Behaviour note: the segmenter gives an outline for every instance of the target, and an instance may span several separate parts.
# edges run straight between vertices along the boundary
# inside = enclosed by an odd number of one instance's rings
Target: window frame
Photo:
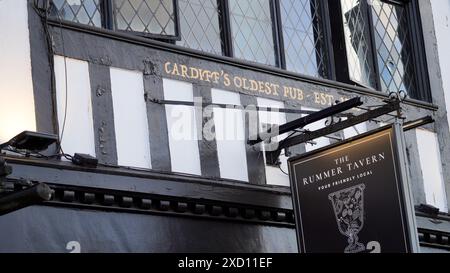
[[[340,1],[329,0],[328,2],[332,9],[338,12],[339,16],[330,17],[331,29],[333,36],[332,44],[334,53],[335,64],[341,64],[340,69],[334,68],[336,81],[371,89],[377,92],[387,93],[381,89],[380,69],[378,64],[374,30],[373,18],[371,10],[371,0],[361,0],[364,6],[364,19],[368,26],[371,54],[370,52],[371,62],[374,70],[376,87],[369,87],[362,83],[353,80],[349,70],[348,60],[346,48],[346,44],[344,26],[342,19],[342,9]],[[424,48],[425,48],[418,4],[418,0],[379,0],[382,2],[403,6],[405,10],[408,23],[407,27],[410,35],[409,40],[412,52],[411,52],[414,64],[414,79],[416,83],[415,89],[408,92],[410,98],[431,103],[432,101],[425,53]]]
[[[330,79],[335,80],[334,61],[334,55],[332,45],[332,35],[330,27],[330,21],[327,15],[329,14],[329,8],[328,1],[319,0],[316,3],[318,9],[321,22],[318,22],[322,28],[323,34],[322,40],[323,44],[323,50],[326,56],[326,60],[323,61],[323,73],[318,72],[319,77],[312,76],[298,72],[292,71],[287,68],[286,54],[283,31],[283,26],[281,12],[281,0],[273,0],[274,4],[274,11],[276,15],[274,25],[275,23],[277,31],[276,35],[277,39],[278,51],[280,63],[279,67],[284,70],[305,75],[312,77],[323,79]],[[317,67],[318,71],[320,67]],[[316,63],[320,63],[319,61]],[[314,1],[316,0],[309,0]]]
[[[286,52],[284,45],[283,28],[281,14],[281,0],[269,0],[270,4],[270,11],[272,22],[272,28],[274,44],[273,52],[274,56],[274,65],[266,64],[245,59],[238,59],[244,62],[253,63],[271,67],[277,68],[301,75],[322,79],[335,79],[334,66],[333,49],[331,45],[332,41],[332,34],[330,30],[328,16],[328,1],[317,1],[323,34],[322,49],[327,57],[323,62],[322,67],[317,67],[319,76],[318,77],[298,72],[292,71],[287,69],[286,58]],[[113,0],[100,0],[100,8],[102,28],[122,33],[126,33],[170,43],[176,45],[176,41],[180,41],[182,37],[180,23],[180,13],[178,0],[172,0],[174,3],[175,36],[167,35],[163,35],[115,29],[114,23],[115,17]],[[231,17],[229,7],[229,0],[216,0],[219,18],[220,34],[222,49],[222,56],[231,58],[235,58],[232,34],[231,30]]]
[[[375,77],[375,82],[376,86],[374,87],[352,79],[352,76],[349,70],[349,60],[347,48],[348,46],[345,38],[345,34],[343,18],[343,9],[340,0],[336,0],[332,5],[333,10],[337,11],[338,15],[331,19],[333,27],[333,39],[339,39],[339,48],[334,47],[335,57],[339,59],[335,63],[342,64],[341,67],[345,67],[341,73],[337,72],[337,77],[335,80],[355,85],[376,91],[381,85],[378,75],[379,75],[378,63],[376,60],[377,57],[375,48],[376,48],[374,37],[374,30],[373,26],[372,15],[369,8],[370,6],[368,2],[370,0],[359,0],[362,4],[362,14],[364,22],[367,24],[368,28],[367,30],[368,38],[369,55],[371,59],[370,62],[373,66]]]
[[[101,2],[100,4],[102,16],[102,24],[104,28],[115,31],[127,33],[131,33],[131,34],[143,37],[160,40],[169,41],[177,41],[181,40],[181,35],[179,11],[179,7],[178,0],[172,0],[174,9],[174,29],[175,35],[168,35],[149,33],[141,32],[137,31],[121,30],[115,28],[114,0],[100,0]]]
[[[274,49],[275,65],[269,65],[258,62],[256,63],[260,64],[278,68],[310,77],[314,77],[310,75],[288,70],[286,62],[286,54],[283,33],[283,27],[281,15],[281,0],[270,0],[270,8],[272,23],[272,29],[274,40]],[[324,62],[324,73],[317,73],[323,75],[320,77],[315,77],[321,79],[334,79],[334,67],[333,52],[331,44],[331,34],[329,26],[330,23],[328,19],[328,1],[319,0],[317,3],[323,27],[323,49],[328,57]],[[233,47],[233,40],[231,30],[231,16],[229,10],[229,0],[217,0],[218,2],[219,16],[222,15],[222,21],[219,17],[219,21],[223,24],[221,29],[222,35],[223,51],[223,55],[227,57],[235,58]],[[240,59],[244,61],[251,62],[245,59]]]
[[[408,0],[409,4],[406,5],[406,9],[410,31],[410,36],[412,49],[413,61],[416,63],[415,68],[416,90],[414,90],[415,99],[427,102],[432,103],[432,98],[430,80],[429,76],[427,60],[425,48],[425,44],[418,0]],[[405,0],[401,1],[405,3]]]
[[[274,65],[266,64],[262,62],[257,62],[245,59],[235,57],[234,51],[232,27],[231,24],[231,16],[229,6],[229,0],[217,0],[223,4],[218,6],[219,14],[222,14],[224,21],[227,25],[223,28],[224,32],[223,35],[225,39],[222,41],[227,44],[225,47],[227,50],[223,56],[234,58],[245,61],[265,65],[272,67],[282,68],[281,63],[280,50],[285,50],[280,47],[280,41],[279,37],[280,33],[278,29],[277,22],[278,15],[276,10],[278,5],[278,0],[269,0],[269,4],[270,12],[272,23],[272,29],[274,48],[273,57],[274,55]]]
[[[286,51],[284,47],[284,42],[281,12],[281,0],[271,0],[270,4],[274,42],[274,50],[275,64],[271,65],[239,58],[240,62],[259,65],[283,70],[288,73],[301,75],[307,78],[314,78],[318,80],[330,80],[363,88],[375,93],[386,94],[380,87],[380,76],[376,54],[376,50],[372,50],[371,54],[376,76],[377,87],[373,88],[352,80],[349,72],[342,17],[341,1],[331,0],[318,1],[318,5],[321,27],[323,28],[322,49],[326,56],[323,67],[324,72],[318,77],[299,72],[288,70],[286,66]],[[388,3],[404,6],[408,22],[408,28],[414,66],[414,77],[417,87],[408,94],[411,99],[428,103],[432,103],[431,87],[429,80],[428,67],[425,52],[425,44],[423,33],[418,0],[379,0]],[[169,43],[176,45],[176,41],[181,40],[180,13],[178,0],[174,0],[174,16],[175,36],[152,34],[122,30],[116,30],[114,26],[114,5],[113,0],[100,0],[100,10],[103,28],[122,33],[128,33]],[[229,8],[229,0],[217,0],[217,5],[222,49],[221,56],[235,59],[231,29],[231,20]],[[375,49],[374,27],[371,10],[366,10],[365,15],[369,25],[370,39],[370,47]],[[366,3],[366,7],[370,7],[370,0],[360,0]],[[338,12],[340,16],[331,16],[331,11]],[[192,49],[201,52],[201,50]]]

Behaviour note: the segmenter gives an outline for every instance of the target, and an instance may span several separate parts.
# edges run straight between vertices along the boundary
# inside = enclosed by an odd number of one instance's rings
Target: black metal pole
[[[0,198],[0,216],[4,215],[23,208],[41,203],[42,202],[51,200],[53,193],[52,189],[45,184],[41,183],[27,189],[9,194]]]
[[[345,129],[381,116],[394,111],[400,109],[400,105],[399,102],[395,102],[386,105],[377,109],[373,110],[359,116],[354,117],[346,120],[321,129],[303,134],[299,136],[293,137],[280,142],[280,149],[282,149],[293,146],[331,134]]]
[[[265,134],[261,134],[258,136],[254,136],[247,141],[248,145],[255,145],[268,139],[292,131],[296,129],[305,127],[306,125],[311,124],[317,121],[336,115],[340,114],[343,112],[362,105],[363,103],[360,97],[357,97],[344,102],[343,102],[320,111],[316,112],[304,117],[285,124],[278,127],[278,130],[274,130],[277,128],[272,128],[268,130]],[[264,135],[264,138],[260,137]]]
[[[385,105],[381,107],[358,116],[353,117],[346,120],[321,129],[314,131],[305,133],[298,136],[292,137],[284,140],[278,143],[271,145],[277,145],[276,151],[270,151],[266,152],[266,159],[268,164],[275,165],[283,149],[287,148],[303,143],[337,132],[356,125],[365,122],[392,112],[400,109],[400,101],[396,101]]]

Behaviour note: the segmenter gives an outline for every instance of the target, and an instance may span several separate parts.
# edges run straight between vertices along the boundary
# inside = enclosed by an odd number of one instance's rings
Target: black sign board
[[[402,129],[398,124],[372,132],[339,144],[321,149],[289,160],[294,209],[296,219],[298,243],[300,252],[307,253],[359,253],[370,252],[393,253],[404,253],[417,251],[415,235],[414,220],[411,213],[410,192],[407,185],[403,160],[401,133]]]

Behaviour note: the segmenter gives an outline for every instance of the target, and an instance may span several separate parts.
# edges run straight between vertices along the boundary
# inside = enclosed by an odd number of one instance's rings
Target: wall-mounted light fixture
[[[416,210],[420,212],[424,213],[433,217],[437,217],[438,216],[440,212],[439,208],[437,208],[431,205],[427,204],[421,204],[418,206],[416,206]]]
[[[76,153],[72,158],[72,163],[76,164],[75,165],[92,168],[96,168],[98,165],[98,159],[94,157],[90,156],[92,155],[82,154]]]
[[[26,150],[37,152],[43,151],[47,149],[51,145],[58,142],[58,136],[51,134],[41,133],[28,131],[24,131],[11,139],[7,142],[0,145],[0,150],[5,148],[9,146],[15,148],[15,149]]]

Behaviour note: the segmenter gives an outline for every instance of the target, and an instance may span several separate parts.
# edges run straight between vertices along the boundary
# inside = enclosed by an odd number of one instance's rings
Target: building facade
[[[0,0],[0,144],[26,130],[59,135],[60,145],[51,146],[43,155],[5,149],[1,155],[14,170],[3,183],[17,191],[23,181],[46,183],[56,192],[51,201],[0,216],[0,252],[298,252],[286,162],[287,158],[344,140],[392,122],[394,116],[386,116],[298,146],[283,152],[276,166],[267,164],[263,145],[247,145],[248,138],[274,124],[283,124],[357,96],[362,98],[366,110],[381,104],[393,95],[403,98],[402,113],[406,121],[432,116],[435,122],[406,133],[408,173],[417,210],[417,222],[422,252],[450,251],[450,220],[448,202],[450,198],[450,133],[448,107],[450,100],[450,78],[448,57],[450,1],[437,0],[425,1],[351,0],[329,1],[305,0],[194,0]],[[69,160],[76,153],[88,154],[100,160],[97,167],[79,166]],[[323,120],[303,128],[311,131],[326,127],[329,121]],[[421,205],[430,205],[440,211],[426,212]]]

